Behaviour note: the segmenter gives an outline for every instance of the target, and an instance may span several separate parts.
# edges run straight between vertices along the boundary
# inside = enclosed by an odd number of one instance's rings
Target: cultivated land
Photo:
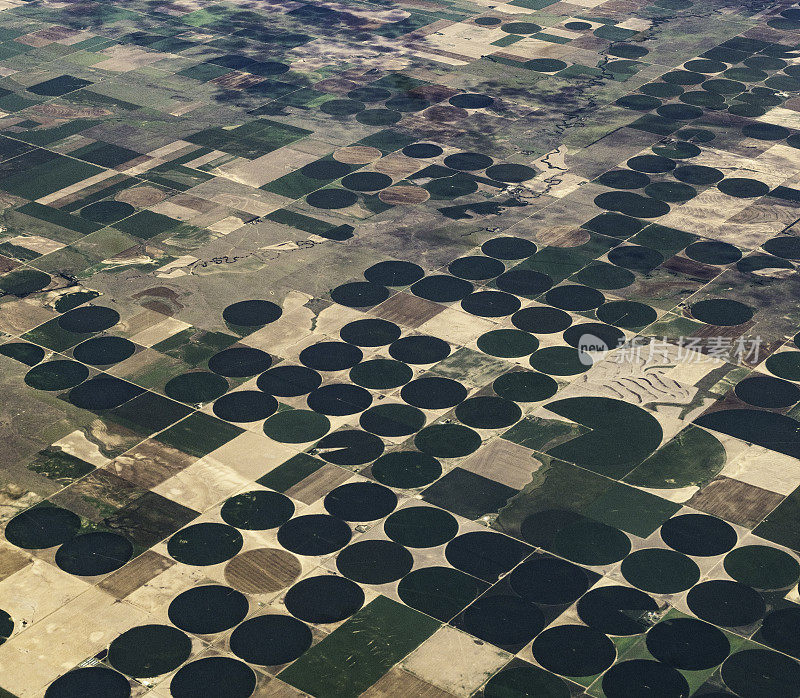
[[[1,697],[284,697],[681,698],[688,697],[795,698],[800,694],[800,10],[788,0],[513,0],[301,1],[255,0],[104,3],[0,0],[0,691]]]

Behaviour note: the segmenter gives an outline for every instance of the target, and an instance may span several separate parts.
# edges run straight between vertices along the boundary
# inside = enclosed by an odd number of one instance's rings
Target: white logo
[[[579,356],[579,360],[583,365],[590,366],[597,361],[601,359],[606,355],[610,348],[603,340],[591,334],[587,333],[579,338],[577,347]]]

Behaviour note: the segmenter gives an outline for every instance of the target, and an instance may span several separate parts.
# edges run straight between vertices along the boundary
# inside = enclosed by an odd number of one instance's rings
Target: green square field
[[[278,675],[281,680],[312,695],[330,698],[355,698],[377,681],[392,667],[433,634],[441,626],[438,621],[385,597],[379,596]]]
[[[206,414],[196,412],[189,416],[158,435],[157,440],[199,458],[204,456],[220,447],[242,433],[245,430]]]
[[[49,161],[13,175],[0,182],[0,188],[8,193],[28,199],[35,200],[72,185],[102,172],[102,168],[64,156],[58,156]]]

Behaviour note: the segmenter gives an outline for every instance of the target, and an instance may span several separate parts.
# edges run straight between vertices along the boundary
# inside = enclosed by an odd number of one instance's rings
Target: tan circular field
[[[375,162],[374,167],[376,171],[389,175],[396,179],[403,178],[421,169],[421,165],[418,159],[411,158],[397,153],[391,154]]]
[[[166,194],[161,190],[155,187],[147,186],[141,186],[124,190],[118,193],[114,198],[118,201],[127,203],[138,208],[145,208],[161,202],[166,198]]]
[[[378,194],[379,199],[385,203],[393,205],[418,204],[430,199],[430,195],[428,191],[420,187],[404,185],[398,185],[383,190]]]
[[[370,163],[378,159],[382,156],[382,152],[376,148],[365,146],[347,146],[334,151],[333,158],[338,161],[347,164],[360,165]]]

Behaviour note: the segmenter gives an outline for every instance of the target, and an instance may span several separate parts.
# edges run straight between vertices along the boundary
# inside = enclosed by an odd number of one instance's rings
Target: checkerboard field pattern
[[[598,698],[798,698],[800,685],[800,6],[790,0],[367,0],[0,1],[0,698],[255,697]]]

